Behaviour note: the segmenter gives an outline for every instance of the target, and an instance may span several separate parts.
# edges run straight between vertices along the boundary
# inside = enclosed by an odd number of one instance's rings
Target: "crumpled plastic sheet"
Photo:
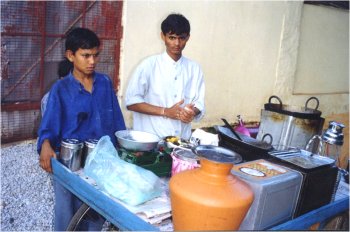
[[[152,172],[136,165],[127,162],[119,158],[118,153],[110,139],[109,136],[103,136],[99,141],[93,151],[89,155],[86,160],[84,170],[84,174],[90,178],[94,179],[99,188],[114,197],[132,206],[138,205],[161,195],[163,190],[162,188],[161,179]]]

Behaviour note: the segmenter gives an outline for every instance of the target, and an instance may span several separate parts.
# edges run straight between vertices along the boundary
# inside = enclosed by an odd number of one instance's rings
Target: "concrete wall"
[[[141,60],[147,56],[165,51],[164,45],[160,37],[160,23],[169,13],[176,12],[181,13],[187,17],[191,24],[191,37],[184,51],[184,55],[200,63],[204,71],[206,86],[206,100],[207,114],[200,123],[194,125],[195,127],[210,126],[216,124],[222,124],[220,118],[224,117],[231,122],[236,121],[236,115],[241,114],[246,121],[260,121],[260,111],[271,95],[277,95],[282,99],[284,104],[302,106],[311,95],[319,98],[320,102],[319,110],[325,115],[349,112],[349,84],[348,80],[349,72],[349,24],[348,11],[327,7],[307,5],[297,1],[140,1],[124,1],[123,20],[124,35],[123,35],[120,72],[121,88],[119,95],[127,125],[131,125],[132,115],[124,107],[124,94],[129,79],[134,69]],[[329,83],[330,79],[334,80],[330,89]],[[321,57],[325,59],[310,59]]]

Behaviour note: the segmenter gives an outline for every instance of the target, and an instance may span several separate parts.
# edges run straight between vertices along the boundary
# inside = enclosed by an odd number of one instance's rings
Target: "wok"
[[[220,141],[219,140],[219,145],[234,151],[241,155],[244,161],[250,161],[260,159],[267,159],[271,158],[268,152],[274,150],[273,146],[271,144],[272,140],[268,143],[264,141],[257,140],[248,136],[238,133],[242,140],[237,139],[229,128],[221,126],[214,126],[214,127],[218,133]]]
[[[160,140],[160,138],[156,135],[146,132],[139,131],[133,130],[121,130],[114,133],[117,138],[119,145],[123,148],[134,151],[149,151],[155,149],[158,144]]]

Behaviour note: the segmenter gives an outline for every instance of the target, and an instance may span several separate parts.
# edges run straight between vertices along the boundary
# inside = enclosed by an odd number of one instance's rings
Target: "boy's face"
[[[84,75],[91,75],[94,71],[99,60],[98,56],[100,51],[98,47],[90,49],[83,49],[79,48],[73,55],[73,52],[69,50],[66,51],[66,55],[69,60],[73,63],[75,72],[78,72]]]
[[[167,33],[164,35],[161,31],[161,36],[165,44],[167,52],[171,58],[172,57],[174,60],[178,60],[181,57],[183,49],[184,49],[188,40],[190,36],[191,35],[186,34],[186,33],[179,35]]]

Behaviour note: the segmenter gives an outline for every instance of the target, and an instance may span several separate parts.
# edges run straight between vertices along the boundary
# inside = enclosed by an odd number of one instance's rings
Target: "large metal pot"
[[[261,140],[264,135],[268,133],[272,136],[274,149],[281,150],[290,147],[305,148],[308,142],[313,136],[321,133],[324,121],[324,118],[321,117],[321,112],[317,110],[319,103],[318,99],[314,97],[309,98],[306,102],[304,107],[283,105],[281,100],[276,96],[271,96],[269,99],[269,103],[265,104],[265,109],[261,110],[261,121],[258,134],[257,139]],[[316,105],[315,109],[311,109],[307,106],[310,100],[316,100]],[[279,104],[272,104],[270,100],[275,99],[279,100]],[[318,146],[316,145],[310,149],[313,151]]]
[[[130,130],[123,130],[115,132],[115,135],[117,138],[119,145],[123,148],[134,151],[149,151],[155,149],[160,140],[160,138],[156,135],[149,133],[140,131]]]

